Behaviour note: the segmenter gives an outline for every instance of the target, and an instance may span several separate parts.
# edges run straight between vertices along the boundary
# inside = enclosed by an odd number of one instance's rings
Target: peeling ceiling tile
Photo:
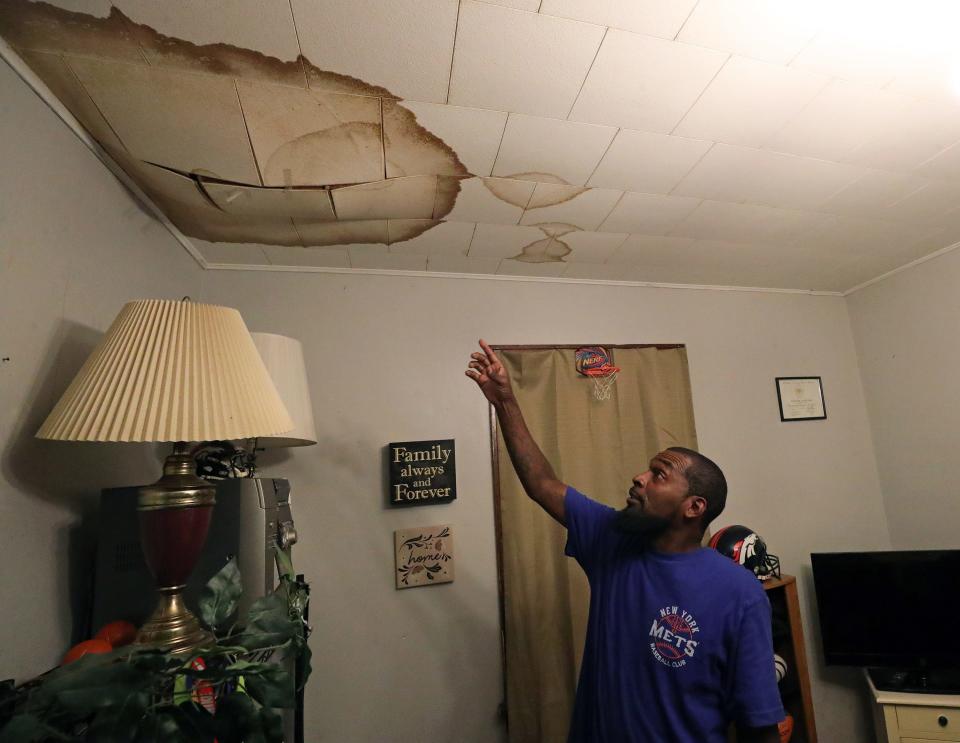
[[[430,174],[456,176],[468,176],[468,169],[448,141],[419,122],[412,106],[406,102],[402,105],[394,101],[383,99],[382,105],[384,144],[387,177],[393,178],[408,175]],[[452,131],[457,130],[461,147],[465,145],[465,140],[479,133],[469,129],[459,129],[448,120],[447,136]],[[412,104],[416,106],[429,106],[433,113],[431,118],[438,120],[443,119],[443,114],[438,114],[439,109],[466,110],[432,104]],[[453,113],[453,118],[463,125],[463,115]]]
[[[125,148],[102,114],[72,71],[59,55],[42,52],[22,51],[21,55],[28,65],[43,81],[102,147],[114,155],[126,152]]]
[[[388,245],[398,244],[412,241],[423,235],[434,231],[443,223],[438,220],[423,218],[407,218],[403,219],[387,219]],[[404,252],[399,250],[395,252]]]
[[[698,0],[671,0],[666,3],[661,0],[543,0],[540,10],[542,14],[574,19],[672,40],[680,29]]]
[[[129,161],[124,166],[141,187],[184,234],[210,242],[273,244],[278,245],[300,245],[300,238],[290,218],[233,215],[224,213],[210,202],[193,179],[172,172],[149,164]]]
[[[470,174],[484,176],[491,174],[507,120],[506,112],[403,100],[402,107],[410,111],[416,118],[416,122],[452,149],[466,171],[433,168],[422,172],[452,175]],[[393,148],[398,147],[424,146],[419,139],[397,137],[389,124],[386,109],[388,105],[401,105],[385,100],[384,122],[388,177],[415,174],[408,165],[403,173],[391,173],[391,166],[395,158]],[[415,163],[420,159],[419,152],[395,159]],[[430,147],[431,152],[438,148]]]
[[[472,0],[462,0],[460,11],[448,102],[459,106],[470,106],[559,118],[566,118],[595,56],[605,31],[602,26],[518,11]]]
[[[194,238],[191,241],[208,263],[215,264],[256,265],[268,265],[269,263],[264,251],[265,246],[252,243],[242,243],[210,242]]]
[[[332,197],[338,220],[405,219],[420,219],[427,220],[432,219],[437,192],[437,176],[412,176],[404,178],[398,178],[333,189]]]
[[[579,185],[585,183],[599,163],[617,132],[615,128],[510,113],[493,171],[496,176]]]
[[[724,52],[611,29],[607,33],[569,117],[574,120],[669,134],[694,103],[713,78],[727,57]]]
[[[496,273],[501,261],[495,258],[476,258],[442,255],[434,255],[427,258],[427,268],[429,272],[491,275]]]
[[[576,231],[564,234],[557,238],[566,244],[573,251],[563,259],[569,263],[604,263],[625,241],[630,235],[623,233],[608,233],[584,231]]]
[[[398,223],[394,220],[389,220],[388,225],[391,252],[433,256],[465,256],[469,249],[476,225],[468,222],[439,222],[418,236],[402,240],[404,225]]]
[[[187,172],[201,172],[216,178],[253,184],[260,183],[233,80],[225,78],[178,72],[125,63],[74,57],[66,60],[131,154],[137,158]]]
[[[617,190],[580,187],[538,183],[530,202],[520,221],[521,225],[533,225],[541,223],[565,223],[581,230],[596,230],[610,213],[624,192]]]
[[[392,270],[426,271],[427,257],[422,255],[393,253],[388,250],[386,246],[376,245],[349,245],[348,250],[352,268]]]
[[[731,202],[747,202],[812,211],[818,209],[830,196],[863,175],[865,169],[855,166],[717,143],[673,191],[674,194]]]
[[[321,221],[332,221],[336,220],[328,189],[287,189],[251,187],[201,180],[203,189],[219,208],[228,213],[241,215],[260,216],[286,216]]]
[[[180,0],[176,2],[157,2],[153,0],[113,0],[113,5],[137,25],[136,37],[151,64],[306,87],[303,68],[298,59],[300,52],[290,7],[289,0],[206,0],[202,3]]]
[[[809,103],[830,82],[828,77],[806,71],[736,56],[732,56],[726,63],[701,96],[674,130],[674,134],[735,144],[758,147],[766,142]]]
[[[779,0],[775,3],[768,0],[700,0],[678,36],[679,41],[722,50],[773,63],[787,64],[814,36],[821,26],[816,13],[810,13],[810,0]]]
[[[675,136],[621,129],[618,133],[588,182],[588,185],[650,193],[668,193],[694,166],[712,146],[711,142]]]
[[[532,182],[497,178],[469,178],[460,181],[461,189],[453,208],[446,217],[448,221],[475,222],[516,225],[519,221],[536,185]]]
[[[311,247],[289,246],[264,246],[263,249],[270,264],[276,266],[316,267],[333,268],[350,268],[350,259],[346,247]]]
[[[810,212],[782,209],[751,204],[736,204],[708,200],[701,203],[698,207],[670,232],[671,236],[711,239],[743,243],[786,244],[802,235],[832,222],[833,216]]]
[[[359,244],[381,244],[386,245],[388,241],[387,221],[383,219],[351,222],[314,222],[294,218],[293,222],[302,240],[302,244],[306,247]]]
[[[272,186],[323,185],[361,182],[382,179],[384,170],[381,135],[380,102],[377,98],[301,90],[288,87],[238,81],[237,86],[251,140],[265,185]]]
[[[370,84],[387,88],[396,97],[441,103],[446,101],[457,20],[458,0],[392,0],[386,3],[376,0],[291,0],[304,57],[319,68],[355,78]],[[311,86],[323,84],[324,80],[311,78]]]
[[[642,233],[648,235],[662,235],[676,226],[699,205],[701,199],[685,197],[625,192],[623,197],[600,227],[600,231],[611,232]]]
[[[98,0],[94,2],[58,2],[50,4],[28,0],[3,0],[0,4],[0,27],[4,39],[16,48],[110,58],[136,62],[145,61],[134,34],[134,29],[122,15],[111,11],[108,3]]]
[[[568,264],[562,261],[558,262],[534,263],[510,259],[505,259],[500,262],[497,272],[498,275],[527,276],[536,277],[559,277],[563,275],[567,268]]]
[[[472,258],[511,258],[521,253],[523,248],[546,238],[545,232],[535,227],[528,227],[488,224],[476,224],[476,229],[467,255]]]
[[[607,263],[611,265],[633,265],[637,266],[656,261],[661,261],[665,255],[668,260],[673,260],[675,256],[682,256],[684,250],[689,248],[693,243],[693,239],[635,234],[630,236],[607,258]]]

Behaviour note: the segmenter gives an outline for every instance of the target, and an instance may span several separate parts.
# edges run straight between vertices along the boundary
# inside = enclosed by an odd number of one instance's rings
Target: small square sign
[[[395,551],[396,589],[451,582],[454,580],[454,563],[452,533],[450,525],[439,525],[395,531]]]
[[[455,454],[454,439],[392,443],[388,445],[389,465],[389,501],[391,506],[400,507],[427,505],[450,502],[456,498]]]

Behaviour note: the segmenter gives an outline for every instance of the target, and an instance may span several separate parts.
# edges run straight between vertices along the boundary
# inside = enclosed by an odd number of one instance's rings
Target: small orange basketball
[[[61,664],[64,665],[74,662],[87,654],[98,654],[111,652],[113,648],[106,640],[100,639],[91,639],[79,643],[72,647],[63,657]]]
[[[780,743],[787,743],[790,741],[794,727],[794,718],[788,713],[783,721],[778,724],[778,729],[780,737]]]
[[[133,642],[137,633],[137,628],[130,622],[123,620],[116,620],[105,625],[95,634],[95,639],[100,639],[106,641],[114,648],[125,646]]]

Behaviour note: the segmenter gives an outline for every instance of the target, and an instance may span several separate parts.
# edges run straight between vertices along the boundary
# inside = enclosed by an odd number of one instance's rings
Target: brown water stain
[[[524,246],[519,254],[511,258],[515,260],[528,263],[540,263],[563,262],[564,258],[572,252],[571,248],[562,241],[551,237],[547,237]]]
[[[369,160],[369,153],[380,148],[380,125],[362,122],[348,122],[327,129],[311,132],[286,142],[274,151],[263,165],[263,179],[269,185],[300,186],[313,185],[353,184],[357,182],[350,174],[358,171],[357,164]],[[292,173],[324,173],[324,177],[308,184],[300,178],[293,178]]]
[[[484,178],[483,182],[490,192],[502,200],[515,206],[526,209],[539,208],[561,204],[574,198],[591,189],[584,187],[571,186],[557,176],[548,173],[534,172],[526,172],[502,177]],[[564,187],[546,189],[536,188],[531,196],[527,197],[528,189],[517,186],[517,181],[534,181],[540,184]]]

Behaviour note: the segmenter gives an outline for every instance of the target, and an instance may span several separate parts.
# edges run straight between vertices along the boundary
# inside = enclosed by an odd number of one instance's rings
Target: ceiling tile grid
[[[834,289],[873,278],[868,274],[946,247],[960,236],[960,106],[944,71],[952,60],[938,49],[879,51],[860,35],[889,10],[884,6],[853,31],[833,28],[799,0],[518,0],[211,0],[213,10],[135,0],[80,4],[67,0],[50,4],[7,0],[0,12],[4,35],[86,127],[214,263],[433,271],[592,278],[630,275],[632,280]]]

